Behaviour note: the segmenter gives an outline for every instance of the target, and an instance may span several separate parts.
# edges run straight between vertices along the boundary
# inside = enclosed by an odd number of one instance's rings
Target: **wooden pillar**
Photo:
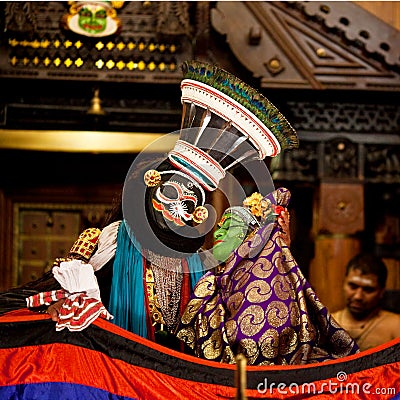
[[[342,285],[345,272],[345,267],[350,258],[359,252],[361,247],[360,241],[356,234],[364,228],[364,189],[362,184],[326,183],[321,183],[318,195],[315,200],[313,215],[313,229],[315,244],[315,256],[310,265],[309,280],[320,299],[328,308],[332,312],[343,307],[344,303],[342,289]]]

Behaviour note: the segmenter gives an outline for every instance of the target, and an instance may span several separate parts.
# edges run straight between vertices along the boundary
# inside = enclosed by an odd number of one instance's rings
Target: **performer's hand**
[[[279,224],[281,228],[281,232],[280,234],[283,240],[288,247],[290,247],[291,242],[290,233],[290,215],[287,209],[284,209],[280,214],[278,218],[278,224]]]
[[[65,301],[65,299],[62,299],[52,304],[48,307],[47,312],[50,316],[53,321],[57,322],[58,320],[58,318],[59,312]]]

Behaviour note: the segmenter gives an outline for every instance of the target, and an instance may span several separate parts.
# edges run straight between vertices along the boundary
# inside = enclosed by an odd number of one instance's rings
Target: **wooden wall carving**
[[[35,77],[45,79],[70,79],[87,81],[94,80],[134,82],[179,82],[181,78],[179,67],[182,61],[192,57],[191,37],[193,33],[190,21],[190,2],[146,2],[126,1],[118,12],[118,17],[121,21],[122,29],[120,33],[108,37],[94,38],[76,34],[61,27],[62,17],[68,12],[69,6],[67,1],[55,2],[33,1],[35,2],[6,2],[4,9],[5,16],[3,44],[7,49],[5,58],[0,67],[0,76],[27,78]]]
[[[199,58],[219,64],[256,85],[270,98],[278,97],[289,119],[298,131],[317,132],[397,132],[400,111],[398,97],[400,82],[397,42],[398,33],[390,26],[350,2],[269,2],[126,2],[116,11],[122,24],[121,32],[106,38],[89,38],[61,28],[60,21],[69,9],[68,2],[6,2],[0,3],[0,26],[4,31],[1,37],[0,80],[24,80],[24,85],[16,85],[13,91],[0,94],[0,127],[7,129],[68,129],[170,132],[179,127],[181,110],[179,83],[181,79],[180,63],[186,59]],[[95,88],[100,88],[100,98],[107,115],[94,118],[86,114]],[[326,92],[325,88],[336,92],[340,101],[321,101],[315,93]],[[359,90],[367,92],[378,91],[377,97],[364,104],[357,104],[365,98],[355,95]],[[280,94],[284,88],[307,89],[308,93],[299,93]],[[385,100],[387,91],[394,96],[390,103]]]
[[[216,8],[212,10],[212,24],[219,33],[225,35],[232,51],[240,62],[249,69],[265,89],[278,87],[282,88],[352,90],[397,90],[400,86],[400,67],[398,42],[400,36],[399,32],[351,2],[218,2]],[[252,37],[256,31],[257,41]]]
[[[291,118],[295,124],[297,129],[301,131],[332,132],[372,134],[394,134],[398,133],[400,118],[400,107],[394,97],[391,103],[389,96],[376,104],[371,102],[364,102],[365,96],[357,101],[350,102],[348,101],[338,102],[337,100],[325,101],[318,100],[313,102],[299,101],[295,102],[291,99],[288,100],[288,108]]]
[[[313,141],[306,134],[300,135],[301,145],[299,149],[284,153],[271,160],[270,168],[273,178],[280,181],[291,181],[316,182],[322,180],[341,182],[354,182],[376,184],[400,184],[400,145],[394,145],[390,143],[380,144],[357,143],[343,137],[324,141],[318,141],[313,134]]]
[[[106,213],[110,210],[110,205],[92,204],[72,204],[42,203],[38,204],[32,203],[14,203],[14,210],[13,267],[12,286],[19,285],[38,278],[52,267],[54,260],[59,257],[65,257],[81,232],[85,229],[91,227],[102,227]]]
[[[318,207],[318,217],[315,228],[318,234],[337,234],[352,235],[364,230],[364,197],[363,186],[358,184],[337,184],[321,183],[319,190]]]

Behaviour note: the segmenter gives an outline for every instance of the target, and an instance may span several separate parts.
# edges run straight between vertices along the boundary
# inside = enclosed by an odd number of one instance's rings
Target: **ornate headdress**
[[[165,243],[170,243],[173,248],[192,247],[184,242],[178,231],[201,223],[207,219],[208,213],[206,206],[207,194],[217,189],[220,181],[225,175],[227,170],[239,163],[244,163],[251,160],[262,160],[268,156],[274,157],[283,150],[298,147],[298,139],[295,131],[286,119],[272,103],[253,88],[223,69],[200,61],[186,61],[182,67],[184,78],[181,83],[182,120],[179,138],[174,147],[168,154],[166,160],[157,167],[147,170],[144,175],[147,202],[146,207],[147,216],[157,238],[165,237]]]
[[[298,139],[295,131],[286,119],[270,101],[257,91],[233,75],[217,66],[198,61],[187,61],[182,66],[184,78],[181,84],[183,112],[179,138],[174,147],[168,154],[168,161],[183,174],[209,192],[215,190],[228,169],[238,163],[256,159],[261,160],[268,156],[274,157],[283,150],[298,147]],[[161,175],[154,169],[145,174],[146,186],[156,186],[162,183]],[[190,219],[200,224],[207,214],[201,201],[192,217],[180,216],[186,222]]]
[[[183,64],[184,79],[181,84],[183,111],[180,136],[173,150],[169,152],[168,157],[173,165],[185,172],[200,183],[205,189],[211,191],[217,188],[220,180],[225,176],[225,172],[235,164],[255,159],[261,160],[268,156],[274,157],[284,149],[298,147],[298,139],[295,131],[286,119],[270,101],[257,91],[230,73],[216,66],[197,61],[188,61]]]

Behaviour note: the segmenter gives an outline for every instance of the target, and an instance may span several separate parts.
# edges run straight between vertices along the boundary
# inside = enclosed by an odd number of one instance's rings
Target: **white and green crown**
[[[287,120],[271,102],[256,90],[226,71],[217,66],[198,61],[187,61],[182,66],[184,77],[181,86],[183,111],[180,135],[174,147],[168,154],[168,158],[173,165],[186,173],[201,184],[207,191],[213,191],[218,187],[219,181],[225,176],[226,171],[238,163],[256,159],[261,160],[268,156],[273,157],[279,154],[283,149],[298,148],[298,138],[295,131]]]

